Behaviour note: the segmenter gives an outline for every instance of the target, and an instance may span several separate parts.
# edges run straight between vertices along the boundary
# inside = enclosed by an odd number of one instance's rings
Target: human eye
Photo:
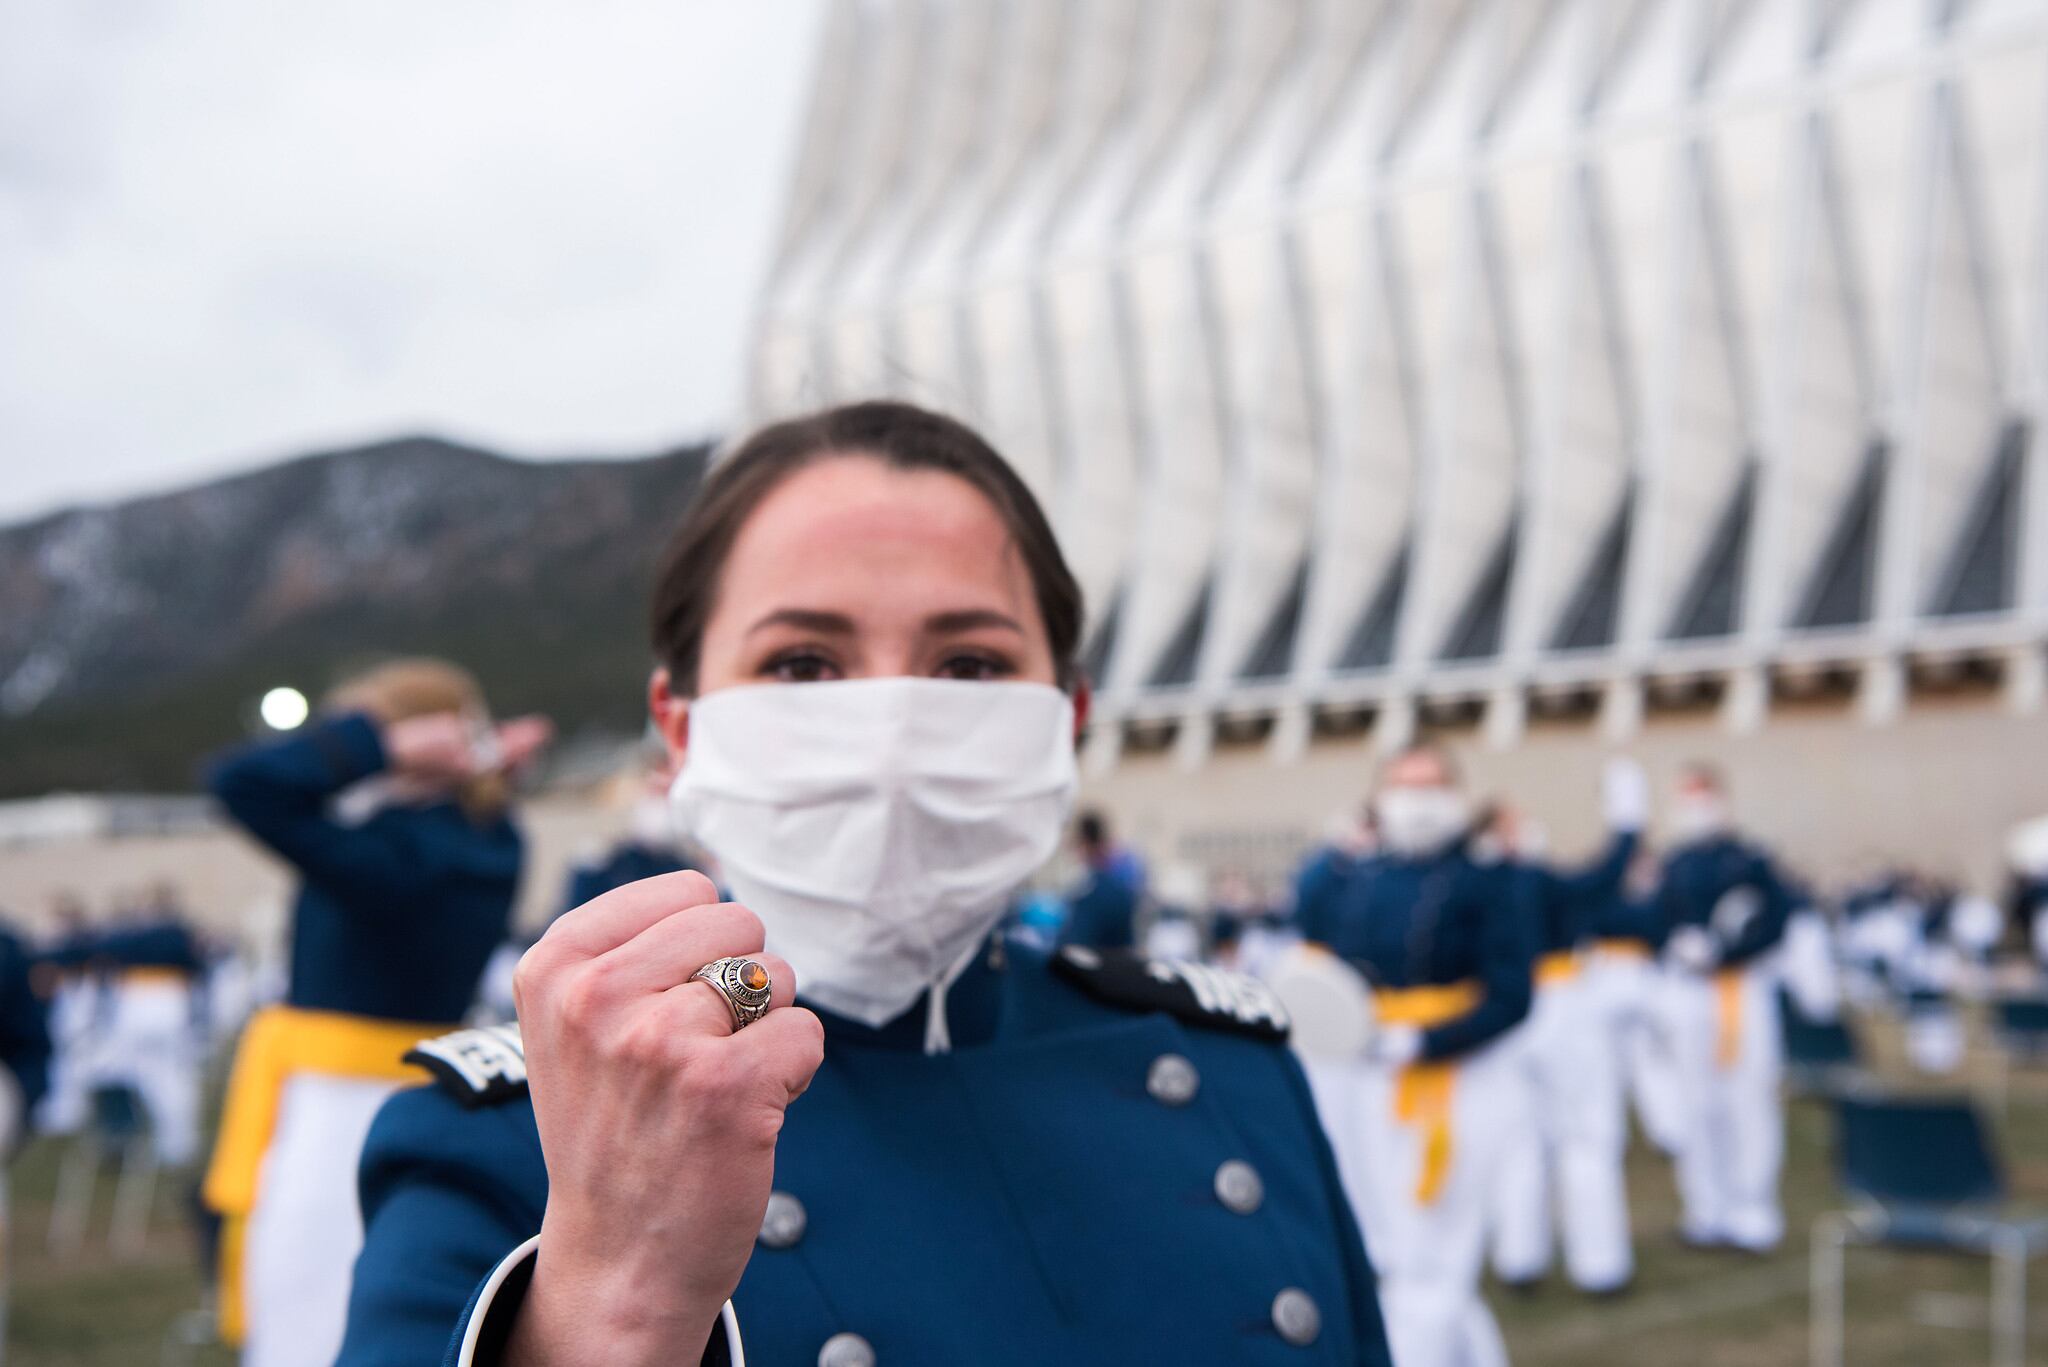
[[[837,666],[822,653],[811,648],[793,648],[775,653],[765,661],[757,672],[762,677],[785,683],[803,683],[823,681],[842,677]]]
[[[991,681],[1013,676],[1016,672],[1015,666],[1006,659],[992,652],[980,651],[957,651],[949,654],[942,660],[936,672],[936,677],[967,681]]]

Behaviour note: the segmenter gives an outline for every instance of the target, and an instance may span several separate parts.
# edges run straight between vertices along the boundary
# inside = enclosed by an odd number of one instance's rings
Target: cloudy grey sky
[[[435,0],[362,0],[311,6],[247,0],[0,0],[0,523],[68,503],[172,486],[314,448],[411,430],[434,430],[533,455],[632,452],[712,430],[730,418],[738,393],[745,326],[791,170],[822,0]]]

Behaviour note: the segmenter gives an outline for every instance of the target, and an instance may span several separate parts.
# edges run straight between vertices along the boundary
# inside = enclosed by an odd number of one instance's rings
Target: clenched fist
[[[746,1265],[771,1190],[774,1150],[786,1107],[806,1089],[823,1056],[823,1026],[810,1011],[791,1005],[795,984],[790,966],[763,951],[762,923],[741,905],[719,903],[711,881],[688,870],[622,886],[564,915],[523,958],[514,980],[531,1093],[550,1184],[533,1277],[505,1361],[518,1367],[695,1362]],[[724,997],[692,973],[728,955],[754,958],[772,974],[772,1007],[760,1021],[736,1033]]]

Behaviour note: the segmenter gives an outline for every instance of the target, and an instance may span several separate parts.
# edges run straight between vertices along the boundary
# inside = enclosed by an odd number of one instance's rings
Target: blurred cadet
[[[31,1121],[49,1086],[52,1052],[46,1005],[31,979],[35,959],[10,924],[0,920],[0,1163],[12,1157],[34,1128]],[[9,1235],[4,1206],[0,1205],[0,1235]]]
[[[2008,913],[2017,939],[2029,947],[2037,971],[2048,972],[2048,816],[2017,826],[2009,838],[2007,850],[2010,882]]]
[[[1675,1059],[1686,1116],[1676,1165],[1682,1209],[1681,1237],[1691,1245],[1761,1252],[1776,1247],[1784,1231],[1777,1185],[1783,1150],[1783,1117],[1779,1091],[1782,1055],[1776,979],[1767,958],[1782,939],[1794,898],[1765,852],[1735,836],[1724,786],[1716,769],[1694,762],[1680,773],[1672,814],[1674,843],[1665,864],[1657,902],[1668,930],[1665,951]]]
[[[1263,893],[1249,876],[1240,870],[1228,870],[1218,877],[1212,908],[1210,935],[1212,956],[1220,963],[1256,977],[1264,977],[1278,960],[1300,943],[1301,937],[1292,924],[1287,908]]]
[[[1648,847],[1639,844],[1621,888],[1594,911],[1586,975],[1596,1014],[1596,1041],[1614,1054],[1614,1078],[1620,1097],[1633,1106],[1638,1122],[1653,1145],[1666,1156],[1676,1155],[1682,1138],[1684,1114],[1673,1058],[1662,972],[1657,963],[1665,930],[1657,903],[1658,859]]]
[[[199,1142],[200,1041],[198,1031],[198,989],[204,965],[173,890],[163,885],[100,937],[94,954],[103,976],[105,994],[103,1039],[96,1053],[95,1085],[129,1088],[141,1101],[158,1161],[165,1166],[183,1166],[197,1158]]]
[[[1609,762],[1603,780],[1603,814],[1609,834],[1605,848],[1593,862],[1569,872],[1547,862],[1540,830],[1513,808],[1500,809],[1491,832],[1503,858],[1532,885],[1536,909],[1535,992],[1529,1017],[1505,1046],[1519,1084],[1525,1121],[1510,1127],[1495,1200],[1493,1270],[1508,1286],[1531,1288],[1549,1272],[1553,1249],[1552,1215],[1557,1212],[1566,1270],[1576,1288],[1595,1295],[1619,1294],[1634,1277],[1624,1169],[1627,1129],[1615,1056],[1582,957],[1603,908],[1617,901],[1649,813],[1648,781],[1637,763],[1618,758]]]
[[[1328,946],[1369,982],[1372,1018],[1356,1088],[1330,1101],[1357,1108],[1331,1128],[1359,1135],[1355,1146],[1338,1154],[1376,1264],[1393,1357],[1404,1367],[1485,1367],[1507,1361],[1497,1326],[1479,1294],[1492,1192],[1518,1086],[1502,1041],[1530,1010],[1534,885],[1503,865],[1478,863],[1470,850],[1471,813],[1450,756],[1432,744],[1417,744],[1386,761],[1373,807],[1381,853],[1358,866],[1335,911]]]
[[[222,1220],[220,1304],[223,1333],[251,1367],[327,1367],[341,1340],[351,1262],[362,1238],[352,1179],[364,1135],[381,1101],[409,1076],[401,1058],[417,1041],[462,1021],[491,950],[505,937],[522,860],[522,838],[508,815],[510,775],[547,742],[551,728],[538,717],[490,726],[478,683],[455,665],[408,659],[378,667],[336,689],[320,718],[296,732],[224,755],[209,774],[211,788],[232,818],[298,870],[302,880],[293,918],[289,985],[284,1003],[257,1010],[241,1036],[203,1195]]]
[[[1824,905],[1802,884],[1788,877],[1786,885],[1792,904],[1781,945],[1776,954],[1778,973],[1791,1009],[1810,1022],[1834,1021],[1840,1014],[1842,987],[1837,955],[1835,931]]]
[[[1074,661],[1081,597],[1032,494],[1001,457],[961,424],[899,403],[852,405],[762,430],[711,471],[662,558],[653,604],[653,716],[682,766],[673,797],[679,828],[714,856],[742,904],[721,904],[708,877],[685,871],[616,889],[560,919],[521,964],[519,1031],[466,1032],[422,1049],[440,1085],[393,1099],[372,1131],[361,1181],[368,1224],[341,1367],[458,1364],[988,1364],[1224,1361],[1385,1364],[1371,1275],[1273,1001],[1255,982],[1219,970],[1070,945],[1049,958],[992,937],[1028,877],[1057,850],[1076,783],[1074,744],[1088,704]]]
[[[1107,819],[1100,811],[1085,811],[1075,821],[1075,840],[1084,868],[1082,880],[1069,897],[1069,912],[1062,943],[1092,947],[1127,949],[1135,946],[1137,910],[1145,889],[1144,869],[1134,853],[1112,842]]]
[[[1149,957],[1167,960],[1194,961],[1203,955],[1203,931],[1198,916],[1202,915],[1208,890],[1203,872],[1195,866],[1176,863],[1162,868],[1143,935],[1143,950]]]
[[[613,888],[690,866],[681,857],[665,797],[675,774],[664,751],[643,749],[622,779],[632,787],[624,835],[609,846],[592,848],[570,866],[562,903],[553,916],[559,916]],[[511,990],[518,960],[539,936],[529,931],[514,934],[493,953],[479,982],[477,1024],[509,1022],[517,1013]]]
[[[1304,940],[1326,945],[1334,935],[1334,919],[1348,883],[1375,850],[1376,841],[1369,812],[1343,811],[1331,817],[1323,843],[1305,859],[1295,876],[1293,918]]]
[[[96,1045],[102,1024],[102,980],[93,963],[99,933],[90,924],[84,902],[73,894],[60,894],[51,906],[52,934],[34,957],[30,969],[32,985],[46,1006],[51,1049],[47,1086],[35,1118],[37,1131],[55,1134],[75,1134],[86,1124]]]

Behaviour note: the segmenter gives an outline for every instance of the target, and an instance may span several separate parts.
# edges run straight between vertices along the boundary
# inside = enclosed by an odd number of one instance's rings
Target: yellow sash
[[[1743,1010],[1743,976],[1740,970],[1725,969],[1713,975],[1717,1012],[1716,1065],[1723,1070],[1733,1068],[1740,1054]]]
[[[1534,983],[1540,987],[1552,986],[1568,982],[1576,978],[1580,971],[1580,958],[1574,950],[1564,950],[1545,954],[1537,958],[1534,969]]]
[[[161,985],[188,986],[192,977],[186,970],[168,966],[138,966],[122,970],[118,976],[118,981],[125,986]]]
[[[1394,1089],[1394,1115],[1398,1123],[1422,1127],[1423,1159],[1415,1199],[1428,1206],[1440,1197],[1453,1153],[1452,1106],[1457,1065],[1452,1062],[1417,1062],[1402,1068]],[[1451,984],[1376,990],[1373,995],[1374,1014],[1381,1025],[1399,1025],[1427,1029],[1468,1013],[1479,1005],[1483,995],[1478,982],[1467,980]]]
[[[201,1191],[206,1206],[223,1217],[219,1245],[219,1312],[221,1336],[230,1344],[240,1344],[246,1327],[240,1271],[247,1219],[255,1206],[262,1162],[271,1142],[284,1087],[295,1073],[318,1073],[359,1080],[409,1081],[420,1076],[401,1056],[423,1038],[445,1032],[450,1026],[402,1022],[274,1005],[256,1012],[241,1035],[227,1087],[217,1139]]]
[[[1594,944],[1595,951],[1604,956],[1639,961],[1649,961],[1652,956],[1648,945],[1641,940],[1617,937],[1598,939]]]

